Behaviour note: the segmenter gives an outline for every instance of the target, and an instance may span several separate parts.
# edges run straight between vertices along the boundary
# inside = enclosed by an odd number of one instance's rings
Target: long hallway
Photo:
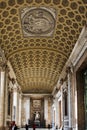
[[[24,126],[30,126],[29,130],[32,130],[32,127],[36,127],[36,130],[54,130],[87,130],[87,0],[0,0],[0,130],[15,130],[17,125],[20,130],[25,130]]]

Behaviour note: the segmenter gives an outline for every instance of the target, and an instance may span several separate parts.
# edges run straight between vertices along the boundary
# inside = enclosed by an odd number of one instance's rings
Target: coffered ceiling
[[[87,0],[0,0],[0,45],[1,47],[5,52],[6,57],[10,62],[16,75],[18,83],[19,83],[21,87],[23,92],[36,93],[51,93],[54,87],[54,86],[57,82],[61,72],[76,42],[83,27],[86,23],[87,17]]]

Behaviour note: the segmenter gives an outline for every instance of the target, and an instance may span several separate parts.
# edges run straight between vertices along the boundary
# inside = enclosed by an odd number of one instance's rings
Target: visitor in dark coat
[[[26,130],[28,130],[28,125],[26,124],[25,126]]]

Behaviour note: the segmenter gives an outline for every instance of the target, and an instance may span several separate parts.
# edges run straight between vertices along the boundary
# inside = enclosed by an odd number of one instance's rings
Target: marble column
[[[5,101],[4,97],[5,85],[5,68],[1,67],[3,68],[0,68],[0,127],[3,127],[4,125],[4,99]]]
[[[46,127],[48,124],[48,98],[44,98],[44,119],[46,122]]]
[[[61,103],[62,101],[61,106],[62,104],[61,108],[62,106],[62,126],[64,126],[64,100],[63,89],[63,85],[61,88]]]
[[[22,103],[22,96],[20,92],[19,97],[19,113],[18,111],[19,116],[18,121],[18,125],[21,126],[21,113],[22,105],[21,107]]]
[[[29,111],[30,107],[30,104],[29,106],[30,100],[27,98],[24,104],[25,109],[26,121],[27,125],[30,117],[30,109]]]
[[[29,121],[30,119],[30,97],[29,99]]]
[[[54,103],[52,106],[52,128],[54,128],[55,124],[55,120],[54,117],[55,119],[54,113],[55,109],[54,111]]]
[[[68,66],[67,71],[68,85],[68,110],[69,114],[68,112],[69,118],[69,130],[72,130],[72,106],[71,102],[72,104],[71,97],[71,68],[69,67]]]
[[[17,92],[17,88],[16,83],[14,83],[13,88],[13,98],[12,111],[12,121],[15,121],[17,124],[17,106],[18,108],[17,104],[18,106],[17,101],[17,95],[18,97]]]
[[[8,66],[6,66],[6,74],[5,87],[5,97],[4,95],[5,99],[5,113],[4,126],[6,127],[7,126],[6,121],[7,121],[7,117],[8,113],[7,114],[8,108],[8,90],[9,92],[8,87],[8,80],[9,82],[8,75],[9,71],[10,71]]]
[[[56,110],[55,119],[55,126],[58,126],[58,121],[59,123],[58,116],[59,118],[58,113],[58,98],[55,98],[55,105],[56,109],[54,110]]]

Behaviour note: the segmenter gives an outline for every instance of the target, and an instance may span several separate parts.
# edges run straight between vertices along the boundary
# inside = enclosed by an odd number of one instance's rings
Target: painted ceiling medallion
[[[54,31],[55,25],[56,14],[56,10],[52,8],[40,7],[39,8],[35,7],[25,7],[27,8],[23,8],[21,11],[21,13],[22,27],[24,36],[52,36]]]

